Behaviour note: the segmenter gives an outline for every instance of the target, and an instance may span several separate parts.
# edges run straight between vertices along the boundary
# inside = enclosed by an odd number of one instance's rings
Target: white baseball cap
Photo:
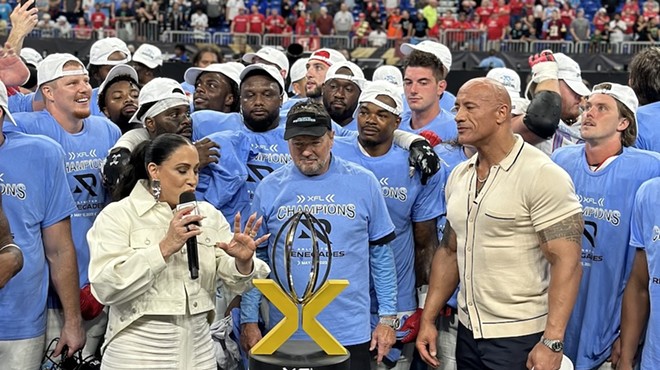
[[[38,67],[39,64],[43,59],[42,55],[34,49],[26,47],[22,47],[20,52],[20,56],[24,59],[26,63],[35,67]]]
[[[154,45],[148,44],[143,44],[133,53],[132,59],[134,62],[138,62],[146,66],[151,69],[158,67],[163,65],[162,53],[160,49]]]
[[[7,90],[4,84],[0,80],[0,107],[4,112],[4,119],[16,125],[16,123],[8,108],[8,95]]]
[[[377,68],[374,72],[372,77],[372,81],[385,81],[390,83],[394,85],[402,91],[403,89],[403,77],[402,73],[400,69],[394,66],[388,65],[384,65]]]
[[[228,62],[226,63],[213,63],[204,68],[194,67],[187,69],[184,75],[184,81],[194,87],[200,74],[207,72],[219,73],[227,77],[233,81],[240,87],[241,73],[245,68],[241,63],[235,62]]]
[[[144,118],[148,117],[152,117],[172,107],[183,105],[189,106],[190,102],[181,85],[175,80],[168,78],[159,77],[152,80],[143,86],[138,97],[138,109],[133,116],[130,121],[134,123],[143,123]],[[144,106],[150,103],[157,103],[148,108]]]
[[[265,61],[273,64],[277,66],[280,70],[285,71],[285,79],[288,74],[289,70],[289,62],[284,52],[272,47],[265,46],[260,49],[255,53],[247,53],[243,56],[242,60],[247,63],[251,64],[255,62],[255,56]]]
[[[110,82],[117,77],[122,76],[127,76],[131,78],[137,86],[139,79],[138,74],[134,68],[126,64],[121,64],[123,65],[118,65],[113,67],[109,72],[105,79],[99,87],[98,92],[99,97],[107,87]]]
[[[331,66],[335,63],[346,61],[346,59],[343,54],[336,50],[328,48],[324,48],[313,52],[309,58],[309,62],[315,60],[320,61],[324,63],[329,66]]]
[[[398,88],[394,85],[386,81],[380,80],[381,81],[367,82],[360,96],[358,101],[360,104],[365,102],[372,103],[398,116],[403,112],[403,101],[402,96]],[[378,96],[386,96],[394,100],[395,104],[395,108],[377,99]]]
[[[405,43],[401,45],[400,50],[403,55],[407,56],[411,54],[413,50],[417,50],[422,52],[429,53],[437,57],[445,68],[447,69],[447,73],[451,70],[452,62],[452,56],[451,52],[448,47],[438,42],[426,40],[416,44]]]
[[[260,71],[258,70],[264,71],[278,83],[281,88],[281,92],[284,93],[286,90],[285,84],[281,74],[277,68],[273,66],[260,63],[255,63],[257,64],[252,64],[248,66],[241,72],[240,77],[241,82],[245,81],[246,76],[255,71]]]
[[[308,61],[308,58],[303,58],[296,60],[290,69],[289,75],[292,82],[296,82],[300,80],[306,76],[307,70],[306,65]]]
[[[366,80],[363,71],[354,63],[347,61],[334,63],[327,71],[326,76],[324,82],[327,82],[332,79],[342,79],[351,81],[357,85],[361,89],[362,89]],[[345,68],[350,70],[353,76],[338,72],[341,68]]]
[[[88,71],[80,60],[71,54],[65,53],[53,53],[44,58],[37,68],[37,81],[38,88],[34,97],[35,100],[42,100],[43,98],[41,91],[41,86],[46,83],[50,82],[65,76],[82,75],[88,75]],[[63,69],[64,65],[72,61],[80,64],[80,69],[65,71]]]
[[[90,57],[88,67],[91,65],[113,65],[124,64],[131,61],[131,54],[125,42],[118,38],[114,37],[109,37],[96,41],[92,46],[90,52]],[[125,53],[126,57],[120,60],[109,60],[110,55],[118,51]]]
[[[589,96],[592,96],[596,94],[604,94],[610,96],[623,104],[634,114],[635,114],[639,104],[637,97],[633,89],[628,86],[623,85],[614,83],[610,83],[602,83],[595,85]]]
[[[576,93],[582,96],[588,96],[591,92],[584,83],[582,82],[581,71],[579,64],[569,57],[562,53],[553,53],[558,67],[558,79],[563,81]]]
[[[501,83],[505,87],[511,98],[520,98],[521,88],[521,82],[520,77],[517,72],[511,69],[507,68],[493,68],[487,73],[486,77],[490,79]]]

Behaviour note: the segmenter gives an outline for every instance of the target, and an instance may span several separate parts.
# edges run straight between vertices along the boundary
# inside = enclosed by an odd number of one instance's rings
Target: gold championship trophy
[[[348,280],[328,280],[332,257],[332,253],[327,232],[318,219],[308,212],[298,212],[287,220],[277,233],[271,253],[272,272],[275,279],[254,279],[254,284],[263,294],[285,317],[264,337],[250,350],[249,369],[254,370],[312,369],[317,370],[349,370],[350,356],[345,348],[317,321],[316,316],[349,285]],[[295,234],[301,221],[308,228],[311,240],[312,258],[307,286],[301,296],[294,288],[291,260]],[[321,259],[318,244],[318,229],[327,243],[327,266],[319,282]],[[284,274],[286,278],[286,289],[276,266],[277,247],[282,236],[284,245],[283,255]],[[303,329],[313,341],[296,341],[288,339],[298,330],[300,321]]]

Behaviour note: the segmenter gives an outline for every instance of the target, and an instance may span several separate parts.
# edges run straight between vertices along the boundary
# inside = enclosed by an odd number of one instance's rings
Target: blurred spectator
[[[9,15],[10,15],[12,11],[12,6],[6,2],[8,1],[6,0],[0,0],[0,20],[9,21]]]
[[[506,34],[507,27],[501,23],[500,19],[497,13],[493,12],[488,20],[486,24],[487,30],[487,40],[490,41],[503,40]]]
[[[40,30],[41,32],[40,33],[42,37],[53,37],[53,32],[56,27],[55,23],[51,18],[50,14],[46,13],[44,14],[43,14],[41,19],[37,24],[35,28]]]
[[[298,35],[305,35],[310,36],[316,34],[316,27],[314,22],[311,16],[311,12],[306,12],[300,16],[296,22],[295,33]]]
[[[607,46],[609,38],[609,25],[605,24],[602,30],[598,29],[595,29],[590,41],[591,45],[590,46],[590,51],[593,53],[597,53],[602,52],[607,50]]]
[[[447,39],[448,47],[453,50],[464,50],[468,46],[466,43],[467,36],[465,32],[456,32],[452,33],[449,33]],[[469,30],[473,28],[472,22],[468,20],[465,13],[462,12],[458,14],[458,18],[452,26],[451,30],[458,30],[465,31]]]
[[[353,28],[353,33],[357,39],[358,44],[365,47],[368,35],[370,31],[370,27],[365,17],[365,13],[359,13],[358,20],[354,23]]]
[[[67,18],[67,22],[71,22],[76,21],[77,23],[77,19],[84,16],[84,13],[81,5],[82,5],[80,0],[62,0],[61,3],[61,10],[63,14]]]
[[[654,17],[649,20],[649,24],[647,28],[648,41],[656,42],[660,41],[660,36],[659,21],[658,17]]]
[[[624,41],[624,37],[627,27],[626,22],[621,19],[621,15],[618,13],[614,13],[614,19],[611,20],[609,24],[610,34],[610,39],[609,37],[610,44],[617,44]]]
[[[569,28],[576,16],[576,13],[574,9],[573,9],[568,1],[565,1],[562,6],[560,11],[560,15],[562,23],[567,27],[565,28]]]
[[[564,40],[567,32],[567,27],[562,21],[558,10],[554,10],[551,14],[551,18],[547,25],[547,33],[545,39],[550,40]]]
[[[634,40],[633,39],[633,27],[635,23],[637,18],[636,13],[631,13],[630,7],[626,9],[624,6],[624,10],[623,10],[621,19],[626,23],[626,31],[624,32],[625,36],[625,40],[630,41]]]
[[[245,9],[245,5],[243,0],[227,0],[226,7],[226,13],[225,11],[227,21],[230,26],[234,20],[234,19],[239,13],[239,9]]]
[[[180,3],[174,2],[168,12],[167,17],[167,28],[171,30],[183,30],[186,25],[186,21],[187,17],[185,13],[182,9]]]
[[[97,2],[94,6],[95,11],[91,14],[90,18],[90,22],[92,26],[92,28],[96,30],[103,29],[107,24],[107,18],[105,14],[102,10],[101,4]]]
[[[76,25],[74,28],[74,34],[76,39],[91,39],[92,32],[92,28],[86,22],[84,17],[79,17]]]
[[[50,16],[50,20],[57,19],[62,13],[62,2],[59,0],[49,0],[48,3],[48,8],[47,12]]]
[[[447,9],[444,14],[438,21],[439,24],[440,22],[440,29],[445,30],[452,29],[456,28],[455,25],[457,21],[454,15],[450,9]]]
[[[375,47],[381,47],[386,45],[387,43],[387,35],[382,26],[380,26],[369,34],[368,39],[370,46]]]
[[[428,22],[422,12],[418,11],[412,25],[412,29],[413,31],[412,35],[418,42],[422,39],[426,38],[428,29],[429,29]]]
[[[375,11],[376,12],[379,14],[380,14],[380,6],[377,0],[369,0],[369,1],[364,9],[364,10],[366,14],[370,14]]]
[[[506,0],[498,0],[498,5],[497,3],[496,11],[498,15],[500,24],[504,26],[504,28],[506,28],[510,26],[511,22],[511,10],[510,5],[506,4]]]
[[[592,22],[595,28],[596,29],[601,31],[601,33],[604,29],[605,25],[609,25],[610,19],[606,12],[606,8],[600,8],[596,14],[595,14]]]
[[[383,3],[387,14],[389,15],[396,10],[398,10],[400,5],[400,1],[398,0],[384,0]]]
[[[95,1],[93,0],[82,0],[81,4],[83,13],[83,15],[87,21],[91,22],[91,14],[94,12],[95,8]]]
[[[328,15],[328,11],[326,7],[320,7],[320,13],[316,20],[316,27],[318,31],[319,35],[330,35],[334,34],[333,17]]]
[[[579,42],[586,41],[590,40],[591,27],[590,23],[584,16],[584,9],[578,9],[577,16],[570,25],[570,32],[572,37],[574,41]]]
[[[622,13],[626,11],[628,11],[632,14],[640,14],[639,10],[640,10],[639,6],[639,2],[636,0],[626,0],[624,6],[623,4]]]
[[[283,18],[287,19],[291,16],[293,9],[293,7],[290,0],[283,0],[281,4],[281,10],[280,12]]]
[[[542,39],[543,35],[544,28],[545,12],[542,4],[537,4],[534,6],[533,15],[534,18],[533,27],[535,30],[535,37],[538,39]]]
[[[259,12],[257,5],[252,5],[251,9],[251,13],[249,17],[249,33],[263,34],[265,30],[265,19],[264,15]]]
[[[401,11],[397,8],[391,11],[387,18],[386,23],[386,30],[388,38],[395,39],[403,37],[403,33],[401,29],[401,25],[400,22],[402,18],[400,12]]]
[[[169,59],[171,60],[169,61],[186,63],[190,61],[189,60],[188,55],[187,57],[185,46],[182,44],[176,44],[174,48],[174,56]]]
[[[231,33],[238,34],[244,34],[248,33],[249,26],[250,20],[250,16],[246,14],[246,8],[238,8],[238,14],[234,18],[230,28]]]
[[[59,37],[66,38],[70,38],[72,29],[71,25],[68,21],[67,17],[63,15],[59,15],[57,19],[54,27],[58,32]]]
[[[533,38],[538,38],[538,34],[539,30],[536,27],[536,19],[533,14],[529,14],[523,20],[523,27],[528,29],[530,33]]]
[[[436,0],[429,0],[426,6],[422,9],[421,13],[422,13],[427,22],[427,28],[431,29],[436,23],[438,19],[438,11],[437,13],[438,1]]]
[[[193,56],[192,63],[194,67],[205,68],[211,64],[222,63],[223,59],[222,55],[220,51],[217,47],[213,46],[205,46],[200,48],[197,53]]]
[[[514,24],[509,33],[509,39],[513,40],[530,41],[531,33],[528,26],[523,24],[522,20],[517,20]]]
[[[298,17],[299,17],[303,16],[306,11],[307,10],[305,1],[297,1],[297,3],[295,3],[295,6],[294,11],[297,16]]]
[[[554,0],[548,0],[547,5],[543,10],[543,21],[545,22],[551,20],[553,17],[553,12],[556,11],[559,13],[561,10]]]
[[[95,0],[95,4],[99,4],[101,6],[101,10],[109,21],[111,19],[114,19],[115,15],[114,2],[113,0]]]
[[[522,19],[523,15],[523,9],[524,5],[522,0],[510,0],[509,5],[510,8],[511,22],[510,24],[515,24],[515,22]]]
[[[401,28],[403,36],[401,37],[408,37],[412,36],[413,23],[407,10],[403,10],[401,13],[401,18],[399,22],[401,24]]]
[[[646,0],[643,4],[643,16],[647,18],[648,21],[652,18],[657,17],[660,11],[660,8],[658,2],[654,0]]]
[[[383,24],[383,23],[379,12],[375,11],[372,11],[367,17],[367,21],[369,25],[370,30],[375,30],[384,25]]]
[[[353,28],[353,18],[352,14],[348,11],[348,6],[345,2],[340,5],[340,11],[335,14],[333,19],[334,29],[336,34],[345,36],[350,34],[350,33]]]
[[[488,54],[489,56],[485,58],[479,63],[478,68],[485,69],[489,70],[495,68],[505,68],[506,66],[503,60],[495,55],[498,53],[494,49],[490,49]]]
[[[481,4],[480,6],[476,8],[475,13],[479,16],[481,20],[489,20],[492,12],[493,12],[493,9],[491,4],[489,0],[482,0]]]
[[[222,14],[220,0],[207,0],[207,9],[206,13],[208,18],[209,27],[214,28],[220,26],[220,19]]]
[[[644,16],[639,16],[636,21],[633,27],[634,37],[633,35],[634,41],[648,41],[647,22]]]
[[[460,5],[458,9],[458,13],[465,13],[468,19],[472,19],[475,12],[475,11],[477,4],[474,0],[464,0],[460,2]]]
[[[279,13],[279,9],[273,8],[269,17],[265,20],[266,26],[266,32],[273,34],[282,34],[286,26],[286,22],[284,18]]]
[[[197,6],[194,13],[190,16],[190,25],[194,31],[194,38],[198,40],[203,39],[208,27],[208,17],[203,11],[203,7]]]

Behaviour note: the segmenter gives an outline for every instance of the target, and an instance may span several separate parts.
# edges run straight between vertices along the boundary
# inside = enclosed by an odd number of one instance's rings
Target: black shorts
[[[345,347],[351,355],[350,362],[350,370],[369,370],[371,365],[371,357],[369,349],[370,345],[370,342],[366,342],[366,343],[348,346]]]
[[[528,355],[536,344],[539,343],[542,332],[525,336],[489,339],[474,339],[472,332],[463,325],[459,323],[457,338],[456,357],[457,368],[463,370],[480,370],[484,369],[497,370],[527,370],[526,364]]]

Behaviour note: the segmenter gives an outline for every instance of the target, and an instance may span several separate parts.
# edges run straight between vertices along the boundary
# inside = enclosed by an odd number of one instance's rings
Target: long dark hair
[[[158,136],[152,140],[147,140],[139,144],[132,152],[129,162],[123,171],[123,175],[115,188],[113,196],[113,200],[119,200],[128,196],[139,180],[145,179],[149,179],[147,165],[152,162],[159,165],[168,159],[179,147],[193,144],[186,138],[177,134],[166,133]]]

